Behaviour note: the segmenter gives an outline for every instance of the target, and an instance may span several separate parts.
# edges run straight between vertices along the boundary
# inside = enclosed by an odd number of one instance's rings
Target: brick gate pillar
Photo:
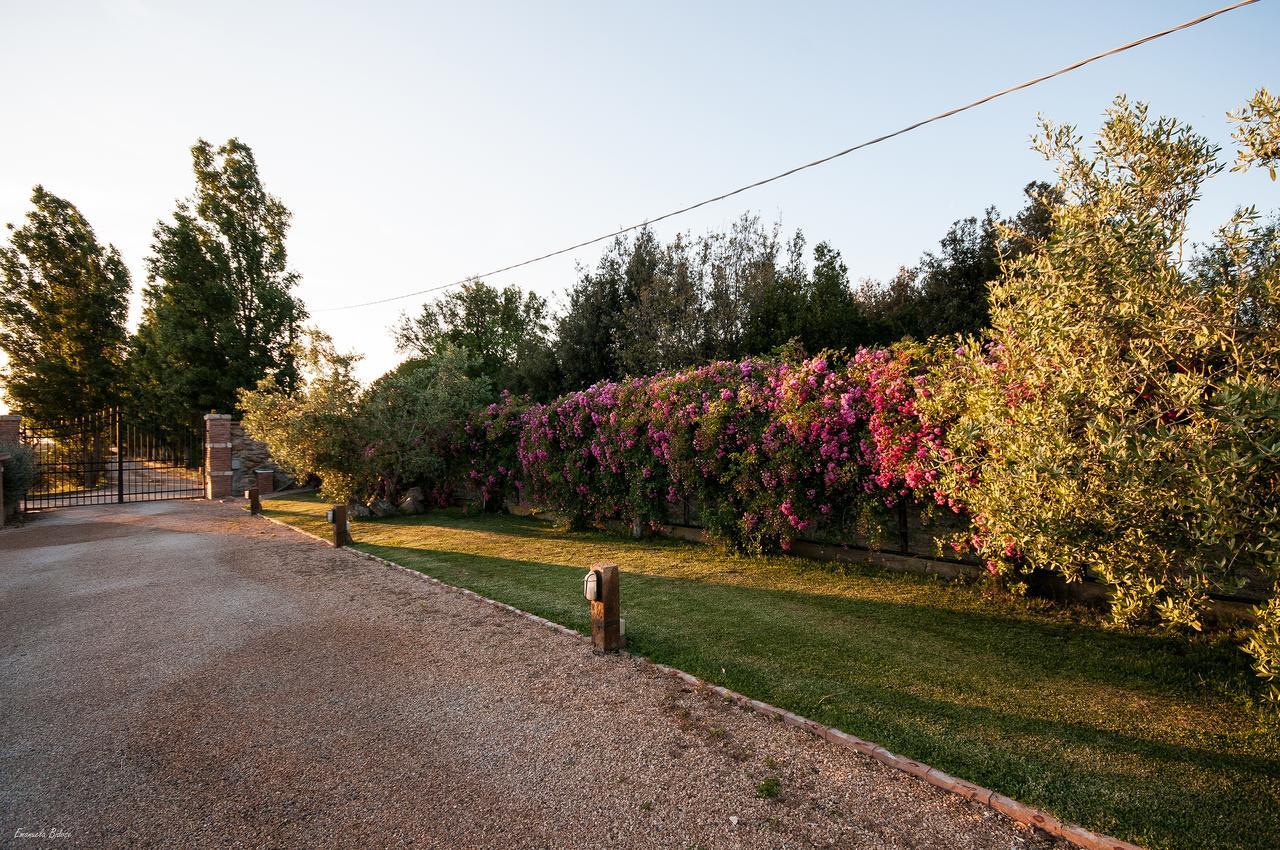
[[[232,494],[232,465],[231,414],[210,414],[204,416],[206,427],[205,452],[206,480],[206,498],[211,499],[229,498]]]
[[[17,443],[20,439],[20,429],[22,418],[20,415],[0,415],[0,443]]]

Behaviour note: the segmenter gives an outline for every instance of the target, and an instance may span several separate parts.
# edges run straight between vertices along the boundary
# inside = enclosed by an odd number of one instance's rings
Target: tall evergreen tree
[[[851,350],[871,341],[866,318],[850,287],[847,269],[839,251],[826,242],[821,242],[814,249],[814,266],[805,291],[804,322],[799,329],[799,336],[810,353],[830,348],[847,348]]]
[[[31,198],[34,207],[21,227],[10,226],[10,244],[0,248],[0,346],[9,357],[3,378],[5,398],[12,408],[39,421],[94,412],[119,402],[127,337],[125,327],[131,283],[127,269],[114,246],[102,247],[87,220],[74,205],[36,185]]]
[[[781,228],[778,222],[770,235],[761,230],[756,231],[756,261],[747,267],[753,270],[741,292],[742,333],[738,350],[739,356],[766,354],[776,351],[793,339],[799,339],[807,322],[806,307],[806,292],[809,276],[805,261],[805,236],[797,230],[787,244],[785,262],[777,249],[777,238]]]
[[[629,266],[628,282],[631,298],[625,307],[622,325],[623,334],[619,350],[620,367],[624,374],[635,375],[651,374],[662,370],[687,366],[699,362],[702,348],[702,309],[696,261],[690,254],[690,242],[686,234],[678,234],[666,247],[655,243],[654,256],[647,279],[637,280],[633,273],[637,255],[642,255],[639,238]]]
[[[234,138],[216,149],[202,139],[191,149],[197,190],[190,200],[178,202],[172,221],[157,223],[144,296],[143,320],[136,336],[132,362],[144,403],[152,411],[179,416],[207,410],[235,411],[238,389],[254,387],[269,374],[286,390],[296,382],[297,372],[291,351],[307,312],[292,292],[300,277],[288,269],[285,239],[292,215],[282,203],[264,190],[251,148]]]
[[[953,333],[975,333],[986,326],[988,321],[988,287],[1000,273],[1000,250],[999,219],[995,207],[986,210],[981,220],[973,216],[954,223],[940,242],[940,253],[925,253],[917,270],[918,303],[917,308],[917,326],[911,331],[920,338]]]
[[[758,215],[747,213],[734,222],[726,233],[708,233],[704,238],[704,283],[705,299],[704,352],[710,359],[735,359],[749,353],[758,353],[755,348],[764,346],[759,333],[749,339],[746,332],[759,330],[748,325],[749,316],[759,316],[760,306],[769,302],[777,279],[780,225],[776,224],[769,231],[763,226]]]
[[[594,270],[581,269],[577,282],[568,293],[567,309],[557,322],[557,352],[566,390],[578,390],[604,378],[617,377],[620,373],[618,343],[623,333],[624,300],[623,291],[625,272],[628,260],[628,242],[620,237],[607,248]]]
[[[886,345],[915,334],[918,327],[919,298],[916,283],[918,275],[915,267],[901,266],[892,278],[884,284],[870,278],[863,279],[856,291],[856,297],[862,310],[869,318],[870,325],[867,345]]]
[[[620,296],[622,314],[619,319],[615,346],[618,370],[622,374],[647,374],[661,369],[661,359],[657,347],[666,330],[659,293],[655,289],[660,283],[663,247],[652,231],[646,227],[637,232],[634,239],[626,241]]]
[[[987,326],[989,318],[988,290],[1000,273],[1002,261],[1007,265],[1047,238],[1051,229],[1052,208],[1061,200],[1055,188],[1043,182],[1032,182],[1025,187],[1026,204],[1016,216],[1002,220],[994,207],[988,208],[981,219],[972,217],[955,221],[940,242],[940,253],[927,252],[915,268],[903,268],[884,292],[864,291],[862,301],[879,326],[878,341],[889,342],[906,335],[921,339],[955,333],[975,334]]]

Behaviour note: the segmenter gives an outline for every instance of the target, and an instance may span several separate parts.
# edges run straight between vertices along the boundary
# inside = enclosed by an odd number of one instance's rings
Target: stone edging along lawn
[[[994,810],[1022,824],[1037,828],[1087,850],[1143,850],[1138,846],[1059,819],[1048,812],[1022,803],[988,789],[955,777],[921,762],[895,754],[880,746],[780,708],[703,680],[686,672],[637,655],[624,653],[649,665],[658,671],[699,688],[708,690],[740,707],[806,731],[833,744],[851,749],[939,788]],[[466,589],[449,584],[434,577],[361,550],[349,548],[353,554],[432,583],[440,587],[514,614],[581,642],[589,642],[590,638],[571,628]],[[331,541],[278,519],[262,516],[266,520],[329,546]]]

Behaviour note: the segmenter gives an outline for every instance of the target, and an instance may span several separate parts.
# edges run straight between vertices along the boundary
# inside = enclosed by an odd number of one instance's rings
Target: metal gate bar
[[[78,505],[204,497],[204,443],[202,423],[143,421],[120,410],[110,410],[79,417],[39,423],[24,419],[20,439],[34,450],[36,479],[23,501],[23,510]]]

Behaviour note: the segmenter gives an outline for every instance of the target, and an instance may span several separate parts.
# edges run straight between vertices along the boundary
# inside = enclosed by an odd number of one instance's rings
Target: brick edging
[[[892,753],[883,747],[783,709],[706,681],[685,671],[624,651],[626,656],[650,665],[657,671],[696,687],[706,689],[744,709],[775,719],[839,746],[854,750],[896,770],[906,773],[936,787],[996,811],[1021,824],[1039,829],[1087,850],[1144,850],[1140,846],[1063,821],[1044,810],[1024,804],[991,790],[957,778],[921,762]],[[396,563],[376,555],[353,548],[347,551],[496,608],[512,613],[581,642],[589,642],[590,638],[568,627]],[[261,515],[265,519],[329,546],[331,541],[281,520]]]

